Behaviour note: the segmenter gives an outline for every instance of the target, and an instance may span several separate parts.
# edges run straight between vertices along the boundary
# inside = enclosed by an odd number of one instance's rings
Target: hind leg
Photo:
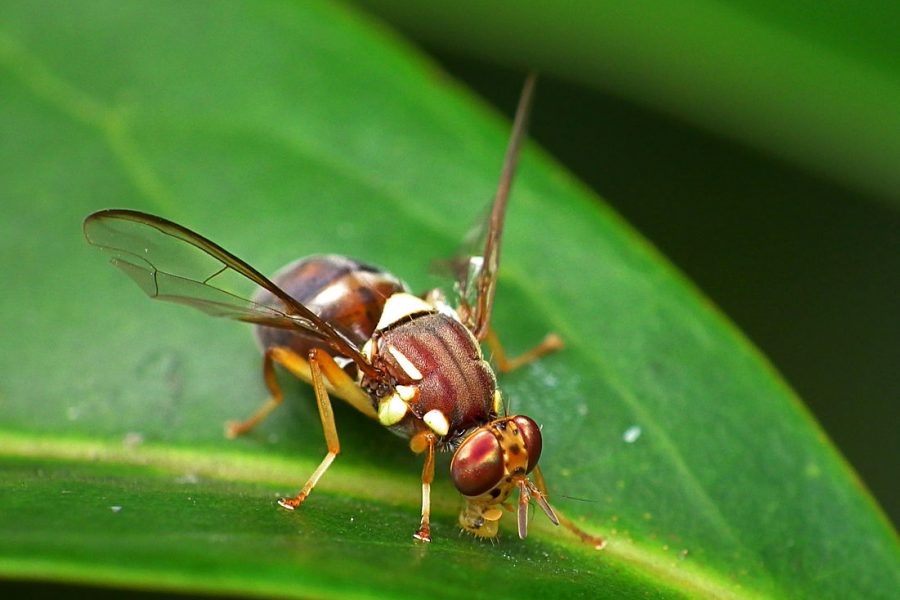
[[[506,373],[528,364],[548,354],[564,348],[564,342],[559,336],[553,333],[548,334],[541,343],[522,354],[513,358],[508,357],[495,331],[490,328],[485,340],[492,354],[492,360],[501,372]]]
[[[271,347],[265,351],[263,359],[263,378],[270,394],[269,398],[247,419],[243,421],[228,421],[225,426],[225,434],[227,438],[233,439],[250,431],[270,414],[283,400],[283,393],[277,378],[274,366],[276,362],[282,363],[286,358],[289,363],[292,353],[298,360],[303,360],[287,348]]]

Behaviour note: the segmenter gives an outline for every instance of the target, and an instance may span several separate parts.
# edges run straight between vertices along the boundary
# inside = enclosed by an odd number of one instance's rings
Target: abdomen
[[[360,347],[372,336],[387,299],[394,293],[407,290],[405,284],[391,274],[372,266],[338,255],[316,255],[301,259],[288,265],[275,274],[272,279],[279,287],[328,322],[355,344]],[[296,331],[258,326],[254,330],[260,344],[264,349],[274,346],[287,346],[305,358],[312,347],[320,347],[334,354],[330,346],[315,338]],[[260,289],[252,299],[256,302],[282,309],[281,303],[268,291]]]

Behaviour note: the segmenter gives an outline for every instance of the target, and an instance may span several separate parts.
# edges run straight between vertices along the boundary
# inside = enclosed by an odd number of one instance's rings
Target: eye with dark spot
[[[466,496],[477,496],[485,493],[498,483],[503,477],[504,471],[502,451],[496,438],[492,432],[485,428],[481,428],[464,440],[457,450],[452,459],[450,468],[452,480],[459,491]]]
[[[525,447],[528,453],[528,465],[527,472],[531,472],[538,463],[542,450],[542,438],[539,426],[531,418],[521,415],[512,418],[518,428],[524,442]]]

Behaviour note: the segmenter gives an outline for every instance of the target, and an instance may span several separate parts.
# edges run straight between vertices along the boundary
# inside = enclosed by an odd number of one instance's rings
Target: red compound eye
[[[464,440],[455,453],[450,466],[452,480],[459,491],[466,496],[477,496],[485,493],[501,481],[504,474],[503,458],[499,443],[493,433],[488,428],[481,428]]]
[[[517,426],[523,438],[525,447],[528,454],[528,463],[527,472],[531,472],[538,463],[542,450],[542,438],[539,426],[531,418],[521,415],[513,417],[513,420]]]

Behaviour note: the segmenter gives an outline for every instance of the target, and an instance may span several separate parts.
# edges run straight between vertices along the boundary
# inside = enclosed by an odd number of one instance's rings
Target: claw
[[[426,527],[422,527],[414,534],[414,538],[423,542],[430,542],[431,540],[430,532],[430,528]]]
[[[299,507],[303,503],[306,498],[306,495],[293,498],[282,498],[278,500],[278,504],[282,507],[289,510],[293,510]]]

